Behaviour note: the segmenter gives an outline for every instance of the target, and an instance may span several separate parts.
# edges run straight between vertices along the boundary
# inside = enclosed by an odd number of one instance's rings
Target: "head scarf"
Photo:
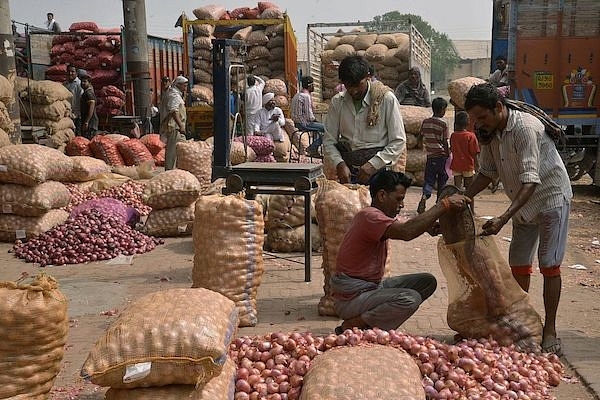
[[[262,104],[263,106],[273,99],[274,99],[275,96],[274,93],[269,92],[269,93],[264,94],[262,100]]]

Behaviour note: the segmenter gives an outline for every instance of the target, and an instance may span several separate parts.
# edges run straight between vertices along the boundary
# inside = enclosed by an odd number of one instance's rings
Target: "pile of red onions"
[[[117,217],[108,216],[95,209],[89,209],[74,217],[70,217],[66,222],[51,229],[26,242],[17,241],[12,248],[16,256],[30,262],[38,263],[42,266],[72,264],[111,259],[119,255],[129,255],[145,253],[154,249],[159,244],[163,244],[162,240],[147,236],[133,229]]]
[[[67,183],[65,185],[69,191],[71,196],[70,204],[66,208],[65,206],[65,210],[70,213],[73,208],[89,200],[97,198],[97,196],[95,193],[88,190],[82,190],[78,185]]]
[[[151,208],[142,202],[141,198],[145,185],[142,183],[130,180],[120,185],[111,187],[100,192],[96,193],[89,191],[80,189],[77,185],[71,184],[66,184],[71,194],[71,201],[68,207],[64,208],[69,212],[75,207],[86,201],[97,198],[113,198],[122,202],[126,205],[134,208],[142,215],[149,215]]]
[[[310,333],[275,333],[254,337],[247,336],[236,338],[230,347],[230,355],[237,363],[236,389],[235,400],[298,400],[301,392],[303,379],[314,357],[333,347],[379,344],[403,349],[414,358],[423,376],[422,382],[428,399],[506,399],[527,400],[546,399],[551,397],[547,387],[559,385],[563,367],[556,355],[538,355],[518,352],[513,346],[501,347],[493,339],[465,340],[453,346],[436,340],[395,331],[385,331],[377,329],[363,331],[356,329],[346,331],[340,335],[331,334],[325,337],[314,336]]]

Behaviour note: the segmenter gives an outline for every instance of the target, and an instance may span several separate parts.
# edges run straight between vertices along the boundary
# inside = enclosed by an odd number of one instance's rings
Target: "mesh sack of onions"
[[[48,180],[63,181],[67,180],[72,168],[72,162],[70,158],[60,151],[45,146],[34,144],[20,144],[0,148],[0,182],[5,183],[13,183],[30,186],[34,186]]]
[[[272,228],[283,227],[289,228],[304,225],[305,219],[305,203],[304,196],[276,195],[270,195],[267,211],[268,218],[267,227],[267,231]],[[315,216],[314,203],[311,201],[311,215]]]
[[[408,105],[400,105],[400,109],[404,125],[405,131],[408,134],[418,135],[420,131],[423,120],[431,117],[431,109],[427,107],[414,106]]]
[[[247,145],[253,149],[257,156],[257,158],[263,156],[271,156],[275,147],[273,140],[267,137],[263,136],[247,136],[246,139]],[[233,140],[243,142],[244,139],[242,137],[238,137]]]
[[[425,393],[421,381],[421,374],[419,368],[413,359],[405,351],[390,347],[379,345],[366,346],[342,347],[330,350],[314,358],[313,363],[304,378],[300,400],[330,400],[339,399],[368,400],[425,399]],[[394,374],[381,374],[380,370],[383,364]],[[339,366],[354,366],[350,369]]]
[[[467,94],[471,87],[478,84],[485,83],[485,80],[475,77],[466,77],[454,80],[448,83],[448,93],[453,103],[460,109],[464,109],[464,104]]]
[[[323,243],[323,253],[324,295],[320,300],[318,307],[319,314],[335,316],[336,314],[333,308],[333,300],[329,284],[329,279],[336,270],[336,260],[340,244],[355,214],[361,209],[370,205],[371,198],[367,187],[362,185],[343,185],[334,181],[323,179],[319,181],[315,204],[317,219]]]
[[[406,165],[407,161],[408,153],[407,147],[404,147],[401,153],[396,160],[393,161],[391,166],[391,170],[404,173],[406,169]]]
[[[155,156],[163,149],[167,146],[162,141],[159,134],[146,134],[139,139],[143,143],[153,156]]]
[[[177,143],[176,150],[177,155],[176,164],[176,168],[191,172],[198,180],[201,186],[201,190],[205,189],[210,184],[212,176],[212,155],[213,147],[210,143],[203,141],[194,141],[190,140]]]
[[[294,252],[300,252],[305,250],[305,225],[294,227],[282,227],[270,228],[267,233],[266,242],[266,248],[274,252],[281,252],[285,253]],[[311,224],[311,248],[316,251],[321,248],[322,242],[318,226],[315,224]]]
[[[191,235],[193,230],[195,206],[193,202],[192,204],[186,206],[169,208],[164,209],[152,210],[148,216],[143,228],[144,233],[154,236],[163,237],[170,237]]]
[[[82,136],[77,136],[68,142],[65,149],[65,153],[70,156],[93,156],[92,152],[89,146],[90,140]]]
[[[134,208],[142,215],[148,215],[151,210],[149,206],[145,205],[141,199],[145,184],[140,182],[134,181],[129,179],[123,182],[122,179],[119,184],[108,187],[102,190],[96,191],[98,197],[104,197],[113,198],[121,201],[126,205]],[[93,181],[96,183],[99,181]]]
[[[133,138],[131,139],[123,140],[117,142],[117,148],[122,157],[124,161],[125,165],[130,166],[139,165],[145,162],[150,161],[154,161],[153,156],[144,144],[138,139]]]
[[[0,281],[0,336],[2,340],[0,347],[0,399],[40,399],[48,397],[54,381],[60,371],[68,329],[67,299],[59,289],[58,281],[48,275],[40,274],[29,284]]]
[[[171,385],[159,387],[131,389],[118,389],[110,388],[105,395],[105,400],[179,400],[183,399],[196,400],[230,400],[234,398],[236,369],[236,364],[232,359],[228,358],[223,367],[221,373],[201,385],[197,388],[193,385]]]
[[[68,217],[68,212],[58,209],[53,209],[40,216],[32,217],[28,217],[11,214],[0,214],[0,241],[7,242],[13,242],[18,239],[30,239],[39,235],[66,221]]]
[[[83,182],[93,180],[104,174],[111,173],[111,167],[103,161],[103,160],[88,156],[81,155],[83,156],[72,156],[71,158],[73,166],[71,172],[69,179],[70,182]]]
[[[153,158],[156,166],[164,166],[165,163],[166,149],[163,149],[157,153]]]
[[[441,237],[438,246],[438,255],[441,268],[448,282],[448,306],[447,317],[448,325],[463,337],[470,338],[493,337],[501,344],[506,346],[514,343],[516,347],[525,352],[538,352],[542,339],[542,320],[531,304],[527,293],[523,291],[513,277],[508,264],[501,254],[493,237],[476,237],[474,241],[469,240],[446,244]]]
[[[101,135],[97,135],[91,140],[89,145],[94,157],[98,158],[102,160],[108,164],[114,166],[121,166],[125,165],[124,161],[118,149],[115,141],[108,137],[108,135],[105,136]]]
[[[251,147],[247,146],[245,147],[243,143],[236,141],[232,141],[230,149],[230,160],[233,166],[245,162],[251,162],[256,160],[257,155]]]
[[[98,385],[124,389],[175,384],[195,385],[204,383],[221,373],[227,358],[228,347],[237,331],[238,314],[234,303],[221,294],[201,288],[194,289],[172,289],[151,293],[131,302],[95,344],[88,356],[81,370],[81,376]],[[130,379],[126,376],[128,365],[149,362],[147,373]]]
[[[116,199],[107,197],[102,197],[88,200],[72,208],[70,215],[71,218],[75,218],[82,213],[91,209],[95,209],[106,216],[115,218],[123,223],[131,226],[135,226],[139,219],[139,213],[135,208],[127,206],[122,202]]]
[[[147,181],[142,194],[142,201],[155,210],[177,207],[182,207],[187,206],[195,202],[199,195],[201,188],[200,183],[196,177],[191,173],[187,171],[179,169],[175,169],[162,172]]]
[[[149,237],[125,224],[121,218],[110,216],[94,208],[85,210],[74,216],[64,220],[61,224],[40,234],[36,237],[26,242],[17,241],[12,248],[16,256],[28,262],[38,263],[42,266],[72,264],[111,259],[121,255],[128,255],[141,254],[153,250],[162,240]],[[45,215],[59,211],[68,216],[66,212],[59,210],[53,210]]]
[[[48,181],[35,186],[26,186],[14,184],[4,184],[0,185],[0,207],[3,214],[13,214],[30,217],[39,216],[44,214],[52,209],[62,208],[68,206],[71,199],[70,193],[67,187],[62,183],[53,181]]]
[[[255,326],[258,321],[256,305],[256,295],[264,270],[263,250],[264,238],[264,223],[262,206],[256,200],[249,200],[237,195],[211,195],[199,197],[196,202],[193,238],[195,251],[192,275],[193,287],[203,287],[223,294],[234,301],[240,312],[240,326]]]

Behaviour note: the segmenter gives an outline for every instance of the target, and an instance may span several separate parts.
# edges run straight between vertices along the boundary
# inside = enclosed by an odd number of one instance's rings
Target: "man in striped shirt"
[[[561,292],[560,266],[563,260],[567,238],[570,203],[572,192],[567,171],[553,141],[545,131],[545,127],[538,118],[525,112],[509,109],[495,87],[490,82],[471,87],[466,97],[465,108],[473,119],[481,147],[479,171],[470,187],[464,193],[471,198],[486,188],[492,180],[498,177],[503,183],[505,192],[511,201],[509,208],[499,216],[488,220],[483,226],[483,234],[488,235],[497,234],[506,223],[512,219],[512,238],[509,251],[509,262],[513,275],[523,290],[528,291],[536,252],[544,282],[543,292],[545,312],[542,346],[543,351],[561,355],[561,342],[557,337],[555,320]]]
[[[291,116],[296,128],[306,132],[316,132],[316,136],[311,144],[307,149],[308,153],[312,155],[317,153],[317,151],[322,142],[322,135],[324,132],[324,125],[320,122],[317,121],[314,115],[311,94],[314,89],[314,79],[310,76],[304,76],[301,81],[302,89],[293,98],[291,104]]]
[[[422,142],[427,153],[427,157],[422,197],[416,210],[420,214],[424,212],[426,208],[426,202],[431,196],[434,187],[436,184],[438,193],[446,184],[449,178],[446,169],[446,163],[450,154],[449,147],[449,136],[447,123],[443,120],[447,107],[447,101],[440,97],[436,97],[432,103],[433,116],[424,120],[422,124],[419,136],[419,143]]]

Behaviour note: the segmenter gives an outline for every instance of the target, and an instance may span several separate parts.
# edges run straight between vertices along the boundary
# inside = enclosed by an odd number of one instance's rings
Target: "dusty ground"
[[[108,265],[104,263],[50,267],[42,270],[57,278],[70,300],[69,309],[71,326],[62,369],[55,383],[52,399],[102,399],[105,389],[80,381],[79,371],[92,345],[129,301],[145,293],[167,288],[191,286],[191,271],[193,263],[193,249],[191,237],[167,240],[165,244],[149,254],[136,256],[132,265]],[[575,196],[572,207],[569,246],[563,270],[563,295],[559,312],[559,331],[574,331],[583,338],[591,338],[596,344],[600,344],[600,306],[597,301],[600,290],[600,246],[594,243],[600,236],[600,205],[592,201],[600,200],[600,191],[583,182],[574,186]],[[322,294],[323,277],[320,268],[321,259],[318,253],[313,258],[312,281],[305,284],[301,255],[296,254],[285,259],[266,256],[266,271],[258,293],[259,323],[255,328],[242,328],[239,333],[247,335],[276,331],[310,330],[316,334],[329,334],[338,323],[338,319],[318,316],[316,306]],[[435,249],[436,239],[425,235],[409,243],[395,242],[392,249],[393,272],[431,271],[441,281],[434,300],[426,302],[414,317],[402,327],[413,334],[450,337],[453,333],[439,316],[443,314],[447,301],[447,288],[438,263]],[[24,272],[31,274],[42,272],[40,268],[16,259],[9,253],[10,245],[0,244],[0,280],[16,280]],[[558,399],[593,399],[583,382],[568,368],[565,380],[553,393]],[[508,206],[507,198],[503,194],[486,191],[478,197],[477,212],[478,216],[496,215]],[[531,299],[541,314],[541,280],[536,275],[532,283]],[[411,188],[406,203],[406,214],[414,214],[419,196],[419,188]],[[498,244],[505,255],[507,250],[511,227],[505,227],[498,236]],[[568,268],[577,264],[585,266],[585,270]]]

